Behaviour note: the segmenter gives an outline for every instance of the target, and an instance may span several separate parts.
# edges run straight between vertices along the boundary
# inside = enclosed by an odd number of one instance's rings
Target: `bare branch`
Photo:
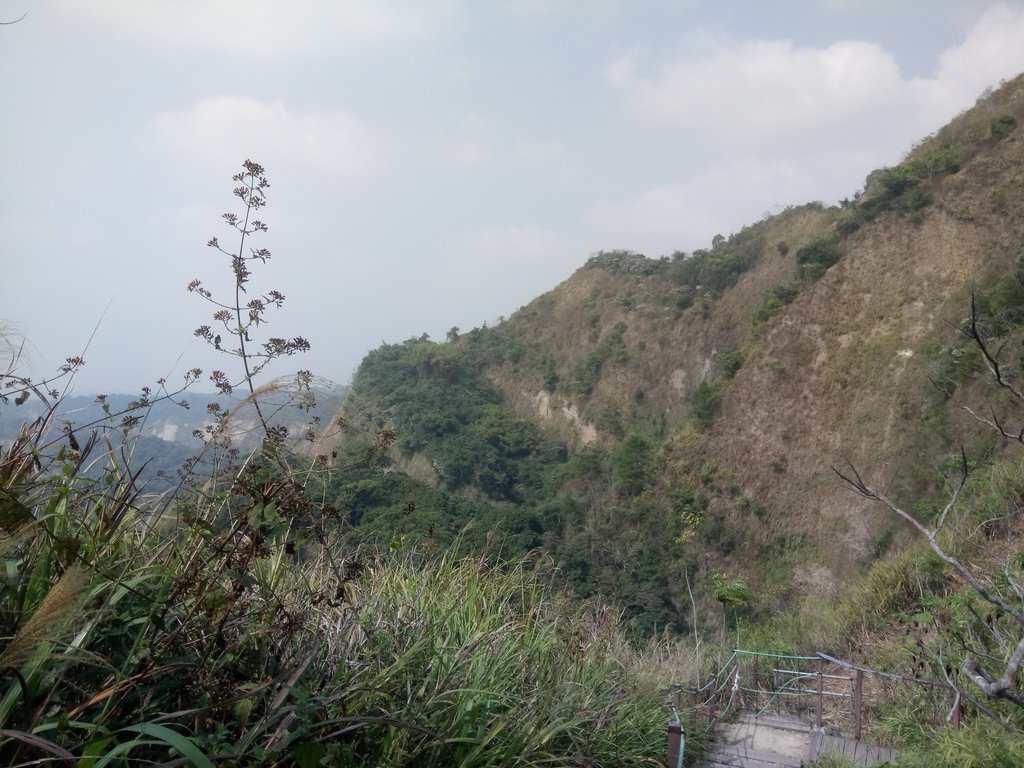
[[[989,427],[998,434],[1005,439],[1024,444],[1024,426],[1019,432],[1015,433],[1010,432],[1005,429],[997,416],[993,413],[992,418],[988,419],[979,415],[968,406],[961,404],[960,408],[968,413],[977,421]]]
[[[962,672],[990,698],[1004,698],[1013,702],[1019,706],[1024,707],[1024,699],[1011,690],[1016,681],[1018,672],[1021,664],[1024,659],[1024,636],[1018,642],[1016,648],[1006,663],[1002,677],[996,678],[977,661],[969,657],[964,659]]]
[[[941,654],[939,654],[938,659],[940,668],[951,690],[955,691],[957,701],[965,699],[1004,730],[1009,733],[1015,733],[1015,731],[1007,725],[989,708],[984,703],[972,696],[965,690],[956,684],[951,678],[946,669],[946,665]],[[947,717],[947,721],[950,721],[956,706],[956,701]]]
[[[972,293],[971,302],[970,329],[969,334],[977,345],[982,354],[987,366],[992,373],[997,383],[1012,394],[1015,399],[1024,404],[1024,392],[1005,376],[997,358],[1001,348],[994,356],[990,351],[987,343],[979,327],[975,298]]]
[[[1010,575],[1009,565],[1004,567],[1003,572],[1005,578],[1008,584],[1021,601],[1024,603],[1024,586]]]
[[[961,445],[961,478],[957,487],[952,496],[940,515],[934,531],[936,535],[941,531],[945,524],[946,519],[948,515],[954,508],[966,483],[969,476],[969,466],[965,451]]]
[[[937,540],[941,528],[949,514],[955,507],[966,484],[967,476],[965,472],[940,516],[938,526],[931,530],[914,516],[900,507],[885,494],[868,485],[860,476],[856,469],[850,466],[852,475],[846,475],[834,467],[832,469],[849,488],[863,497],[881,502],[895,514],[912,525],[926,537],[933,552],[960,574],[971,587],[985,600],[1010,616],[1024,629],[1024,613],[1010,604],[998,595],[987,589],[961,561],[945,552]],[[966,459],[963,453],[962,458],[966,470]]]

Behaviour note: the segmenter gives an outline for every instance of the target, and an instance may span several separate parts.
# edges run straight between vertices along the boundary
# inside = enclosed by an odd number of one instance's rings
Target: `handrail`
[[[820,659],[820,654],[813,656],[805,656],[784,654],[772,652],[744,650],[745,649],[733,649],[733,655],[740,654],[776,658],[799,660],[816,661]]]
[[[830,663],[844,668],[876,675],[887,678],[906,682],[910,682],[926,686],[941,687],[956,691],[956,686],[946,681],[941,681],[902,675],[895,673],[885,672],[839,660],[824,653],[819,653],[818,656],[822,659]]]
[[[864,673],[901,682],[911,683],[935,689],[944,689],[957,694],[957,699],[947,719],[955,730],[960,724],[960,690],[953,682],[928,679],[882,671],[841,660],[823,652],[810,656],[734,648],[721,668],[709,676],[704,684],[688,688],[694,707],[707,708],[729,685],[731,689],[727,703],[712,718],[720,717],[731,709],[738,694],[770,695],[759,714],[769,709],[772,700],[778,700],[787,695],[808,695],[817,697],[817,719],[820,727],[822,716],[822,703],[825,698],[847,698],[851,699],[854,738],[860,738],[862,724],[861,683]],[[756,657],[818,663],[817,672],[805,672],[798,670],[772,669],[792,677],[778,687],[773,676],[770,688],[741,686],[741,675],[747,674],[741,663],[742,657]],[[670,766],[677,761],[682,766],[684,741],[677,700],[672,708],[675,719],[669,722]],[[822,689],[822,680],[850,680],[851,689],[847,692]],[[856,676],[848,678],[838,675],[826,675],[820,666],[822,662],[855,672]],[[816,690],[800,688],[802,681],[815,677],[818,682]],[[753,675],[753,685],[758,685],[757,675]],[[676,684],[677,695],[683,686]],[[672,748],[678,744],[678,752]]]

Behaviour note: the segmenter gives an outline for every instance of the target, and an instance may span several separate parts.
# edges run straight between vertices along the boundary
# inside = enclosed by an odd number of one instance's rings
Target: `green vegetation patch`
[[[414,338],[402,344],[384,345],[368,354],[353,379],[353,393],[358,401],[372,403],[398,433],[397,447],[406,455],[421,453],[429,459],[444,486],[452,491],[474,486],[489,500],[515,502],[536,500],[547,466],[565,460],[565,448],[542,435],[535,423],[516,417],[501,405],[501,396],[482,373],[483,364],[500,344],[502,335],[493,331],[468,334],[465,347]],[[489,336],[497,336],[499,344],[490,343]]]
[[[791,283],[777,286],[767,293],[758,307],[753,314],[751,320],[755,330],[762,326],[785,306],[793,302],[799,294],[799,287]]]
[[[990,122],[990,134],[994,139],[1001,140],[1007,137],[1015,128],[1017,124],[1016,118],[1012,115],[1006,113],[1002,113],[992,118]]]
[[[981,137],[967,131],[958,136],[934,137],[921,144],[903,163],[891,168],[878,169],[867,176],[864,194],[852,203],[836,225],[837,234],[844,237],[850,235],[885,212],[893,211],[899,214],[907,214],[916,219],[933,200],[928,187],[936,179],[959,171],[968,157],[977,152]],[[991,130],[992,135],[1000,139],[1013,130],[1016,120],[1007,114],[1008,120],[993,119]]]
[[[798,267],[801,278],[809,282],[819,278],[830,267],[837,263],[843,255],[840,239],[834,236],[817,239],[798,249],[796,255]],[[776,297],[777,301],[782,304],[781,300]]]
[[[628,327],[625,323],[620,321],[601,340],[597,348],[588,355],[585,360],[576,366],[573,373],[573,390],[578,394],[585,397],[591,394],[599,379],[603,366],[609,361],[620,363],[627,362],[629,355],[623,337]]]
[[[601,251],[589,258],[584,267],[601,269],[611,274],[649,275],[664,272],[668,266],[666,260],[652,260],[642,254],[625,250],[616,250],[612,251]]]
[[[702,382],[696,389],[692,395],[690,413],[694,423],[703,429],[709,428],[717,415],[721,404],[721,385],[718,383]]]
[[[680,252],[673,253],[668,271],[674,281],[685,288],[688,294],[705,294],[718,295],[731,286],[760,259],[765,247],[763,238],[751,229],[745,229],[727,240],[717,236],[711,249],[700,249],[690,255]]]

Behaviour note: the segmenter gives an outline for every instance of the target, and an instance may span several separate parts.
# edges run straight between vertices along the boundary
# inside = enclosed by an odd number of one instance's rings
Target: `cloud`
[[[436,120],[430,118],[420,123],[417,130],[408,136],[411,154],[434,173],[441,169],[453,168],[464,169],[477,169],[492,163],[497,157],[496,138],[500,132],[489,116],[472,111],[447,114]]]
[[[333,52],[364,51],[384,43],[413,43],[433,39],[445,29],[457,4],[446,0],[403,3],[387,3],[374,0],[323,0],[281,4],[275,0],[178,0],[161,2],[132,0],[61,0],[60,7],[87,20],[138,39],[169,46],[193,45],[220,52],[259,58],[285,55],[327,48]]]
[[[616,58],[606,69],[606,78],[610,85],[628,88],[635,85],[635,80],[639,67],[640,52],[632,51],[623,54]]]
[[[502,226],[483,228],[463,233],[452,239],[444,250],[445,255],[440,266],[449,290],[453,291],[453,305],[456,296],[461,310],[469,316],[494,319],[500,314],[507,314],[567,278],[579,264],[582,251],[566,237],[542,228]],[[472,297],[469,302],[463,297]]]
[[[942,55],[935,82],[963,107],[963,101],[973,100],[985,87],[997,85],[1000,81],[1024,71],[1024,9],[1000,3],[988,9],[970,29],[963,43],[946,50]]]
[[[486,140],[478,138],[469,138],[453,139],[443,138],[435,141],[429,151],[435,162],[461,168],[477,168],[486,164],[493,159],[493,151],[490,145]]]
[[[534,166],[554,180],[560,182],[569,182],[578,177],[580,169],[579,159],[559,139],[546,139],[548,140],[519,141],[515,149],[515,156],[517,160]]]
[[[205,160],[218,160],[228,157],[246,156],[256,158],[268,166],[300,166],[317,172],[345,176],[364,176],[390,163],[395,150],[381,135],[347,114],[336,111],[306,114],[290,111],[281,101],[267,102],[240,96],[214,96],[202,100],[185,110],[163,114],[154,121],[153,130],[157,140],[183,154]]]
[[[848,178],[861,161],[857,156],[830,155],[825,163],[823,158],[810,158],[810,165],[819,165],[816,173],[789,161],[734,158],[684,180],[647,188],[629,196],[601,201],[594,205],[588,216],[589,230],[597,245],[590,250],[620,248],[639,251],[650,257],[668,255],[675,251],[707,247],[716,234],[730,235],[739,225],[753,223],[767,213],[766,208],[778,208],[793,201],[805,202],[819,197],[822,190],[830,190],[836,199],[853,191],[835,188],[834,178]]]
[[[448,251],[455,274],[462,275],[475,281],[479,278],[500,282],[502,273],[514,282],[536,282],[535,274],[539,271],[557,271],[558,267],[550,268],[568,247],[565,238],[546,229],[505,226],[483,228],[459,235],[450,244]],[[576,260],[579,254],[570,254],[570,259]]]
[[[636,54],[628,54],[614,61],[607,70],[608,82],[622,90],[631,104],[649,118],[685,128],[702,139],[726,142],[730,145],[762,145],[767,141],[792,140],[814,135],[867,111],[897,107],[900,78],[895,59],[878,45],[861,41],[842,41],[820,49],[797,47],[787,41],[752,41],[736,43],[717,39],[700,45],[699,55],[665,63],[654,76],[642,76]]]
[[[706,226],[716,230],[714,220],[718,217],[700,192],[700,182],[680,182],[651,187],[624,199],[601,201],[594,206],[589,218],[592,229],[600,240],[604,250],[619,248],[641,251],[652,258],[675,251],[684,242],[689,242]],[[665,247],[671,241],[680,245]]]
[[[518,153],[521,158],[528,161],[547,164],[563,162],[566,154],[563,143],[556,139],[551,139],[543,141],[521,141],[518,146]]]
[[[651,121],[683,129],[693,140],[735,151],[766,150],[795,158],[813,147],[897,146],[905,147],[968,106],[983,88],[1024,70],[1024,9],[1001,4],[989,8],[970,29],[963,43],[944,51],[934,78],[904,78],[892,54],[876,43],[860,40],[843,40],[824,47],[797,46],[786,40],[732,41],[697,32],[685,41],[681,54],[645,74],[641,55],[634,51],[615,58],[605,70],[606,81],[624,95],[630,108]]]
[[[619,55],[605,68],[605,81],[622,96],[631,115],[662,132],[668,142],[686,145],[691,165],[684,180],[669,179],[595,204],[589,218],[592,231],[614,244],[653,255],[704,246],[717,231],[723,234],[763,213],[766,205],[818,199],[830,204],[855,192],[856,182],[874,168],[894,164],[917,141],[971,105],[984,88],[1024,71],[1024,8],[999,3],[981,14],[958,45],[948,48],[938,60],[932,77],[904,77],[892,54],[874,42],[844,39],[823,47],[799,46],[784,40],[735,41],[700,32],[690,35],[672,57],[657,62],[641,49]]]

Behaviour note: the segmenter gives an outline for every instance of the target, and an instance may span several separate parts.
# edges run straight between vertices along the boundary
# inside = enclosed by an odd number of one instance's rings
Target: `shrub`
[[[815,263],[821,264],[827,267],[833,265],[842,257],[837,243],[834,238],[826,238],[813,241],[797,250],[797,260],[800,265]]]
[[[719,385],[703,381],[696,389],[692,395],[690,413],[695,423],[700,427],[705,429],[711,426],[719,410],[721,393]]]
[[[855,233],[862,225],[862,214],[856,209],[844,212],[835,225],[835,230],[838,235],[842,237],[847,237]]]
[[[799,293],[798,287],[791,284],[786,284],[775,287],[764,297],[761,304],[752,315],[752,322],[755,328],[762,325],[779,311],[782,307],[791,303]]]
[[[873,220],[886,211],[914,214],[919,212],[932,203],[932,196],[920,186],[937,176],[959,172],[966,148],[959,142],[953,142],[943,146],[919,151],[899,166],[875,170],[867,177],[864,198],[854,204],[853,209],[841,218],[836,226],[837,234],[844,237],[852,234],[862,225]]]
[[[824,264],[816,263],[812,263],[799,266],[799,274],[801,279],[808,283],[812,283],[818,280],[823,276],[827,269]]]
[[[544,387],[548,392],[552,393],[556,391],[559,380],[559,377],[556,371],[552,367],[544,373]]]
[[[768,295],[763,299],[761,303],[752,315],[752,322],[755,328],[759,327],[765,323],[779,311],[785,305],[772,295]]]
[[[996,335],[1002,335],[1024,323],[1024,257],[1018,261],[1015,271],[998,278],[988,290],[978,293],[975,298],[975,304],[978,315],[990,332]]]
[[[636,433],[629,434],[611,458],[616,485],[627,495],[635,495],[641,492],[647,484],[653,470],[651,464],[651,456],[653,449],[652,443],[646,436]]]
[[[715,573],[712,578],[712,596],[725,607],[737,610],[748,607],[753,600],[753,594],[749,587],[741,579],[731,579],[720,573]]]
[[[990,133],[992,137],[998,140],[1006,138],[1013,130],[1016,126],[1017,122],[1015,117],[1009,114],[1003,113],[992,118],[990,125]]]
[[[599,268],[611,274],[623,274],[648,275],[661,272],[667,267],[667,262],[648,258],[642,254],[625,250],[616,250],[614,251],[602,251],[589,258],[585,264],[585,268]]]
[[[670,274],[676,282],[692,291],[701,291],[717,294],[734,285],[741,275],[756,263],[764,248],[764,239],[746,230],[728,240],[718,240],[716,247],[710,250],[702,249],[696,251],[690,256],[680,253],[674,254],[670,269]]]
[[[720,353],[715,360],[717,368],[723,377],[728,378],[732,378],[738,371],[742,365],[744,358],[743,349],[738,349],[728,352]]]
[[[810,282],[818,278],[830,267],[837,263],[843,255],[837,238],[832,237],[818,239],[798,249],[796,254],[798,266],[802,278]]]

